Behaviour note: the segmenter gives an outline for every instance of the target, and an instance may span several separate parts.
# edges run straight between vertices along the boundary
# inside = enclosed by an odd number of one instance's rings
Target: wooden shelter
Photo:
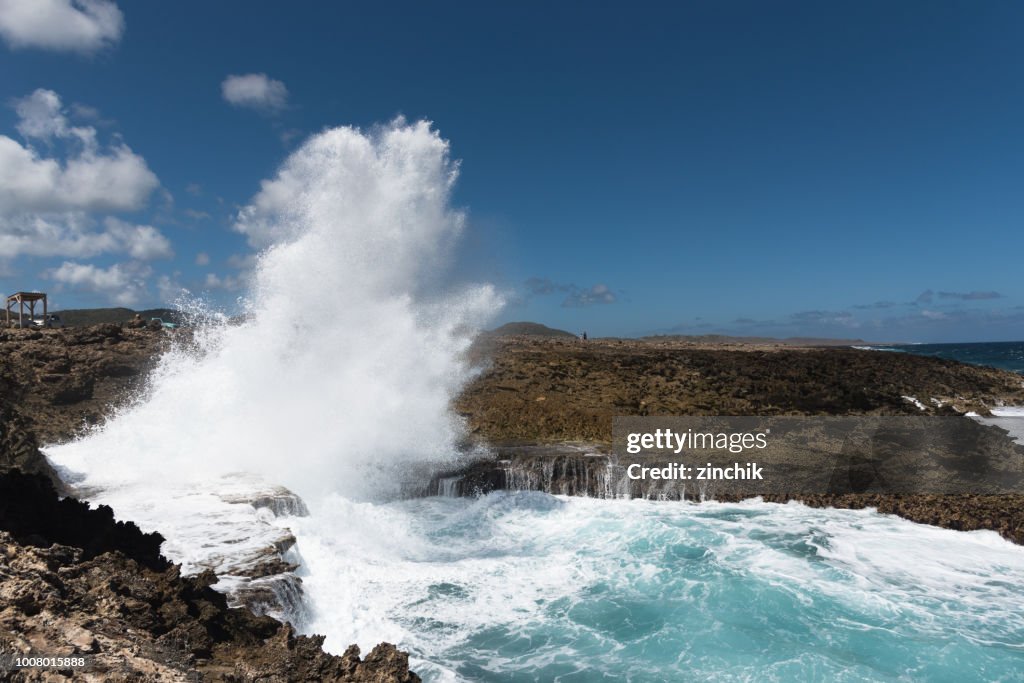
[[[25,310],[27,306],[28,311],[27,322],[31,323],[35,316],[35,308],[37,302],[42,301],[42,316],[45,321],[47,318],[47,294],[39,292],[18,292],[6,297],[6,323],[9,328],[11,321],[12,310],[16,305],[18,308],[18,315],[17,320],[19,328],[25,326]]]

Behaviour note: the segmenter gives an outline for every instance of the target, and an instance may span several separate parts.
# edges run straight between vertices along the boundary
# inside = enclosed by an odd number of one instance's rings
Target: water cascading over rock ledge
[[[752,494],[737,494],[716,490],[715,482],[641,481],[627,477],[627,465],[611,454],[608,444],[574,442],[538,444],[519,443],[495,445],[487,457],[471,457],[459,467],[445,470],[433,476],[428,486],[429,495],[453,497],[479,496],[495,491],[535,491],[549,494],[607,499],[701,502],[705,501],[734,502],[750,498]],[[894,514],[916,522],[957,530],[993,530],[1012,542],[1024,545],[1024,496],[1017,494],[971,494],[858,493],[838,489],[831,492],[807,493],[765,492],[756,496],[767,502],[782,503],[797,501],[812,507],[853,509],[874,508],[883,513]],[[995,432],[990,437],[1003,447],[1008,440]],[[954,452],[935,456],[955,457]],[[660,460],[650,465],[664,465]]]

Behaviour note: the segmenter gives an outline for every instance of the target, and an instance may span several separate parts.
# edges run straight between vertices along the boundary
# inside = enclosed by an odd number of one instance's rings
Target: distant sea
[[[1012,342],[949,343],[937,344],[908,344],[865,346],[855,347],[872,350],[902,352],[949,359],[977,365],[984,365],[1024,374],[1024,341]]]

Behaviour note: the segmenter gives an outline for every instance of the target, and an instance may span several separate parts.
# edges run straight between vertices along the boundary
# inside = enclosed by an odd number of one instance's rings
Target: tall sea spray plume
[[[238,216],[236,226],[260,252],[243,324],[197,334],[199,351],[178,349],[163,356],[143,397],[86,438],[52,450],[65,467],[87,473],[89,482],[102,487],[142,476],[188,481],[239,471],[252,472],[311,497],[330,492],[361,498],[378,496],[401,463],[449,458],[461,433],[461,421],[449,409],[450,400],[471,375],[463,356],[473,333],[502,305],[491,285],[446,289],[443,276],[466,217],[449,205],[458,167],[450,158],[448,143],[427,123],[398,120],[370,131],[341,126],[315,135],[290,156]]]

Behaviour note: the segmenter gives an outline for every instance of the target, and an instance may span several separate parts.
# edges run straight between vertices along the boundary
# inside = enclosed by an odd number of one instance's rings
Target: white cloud
[[[266,112],[275,112],[284,109],[287,105],[288,92],[283,82],[269,78],[266,74],[262,73],[241,75],[230,75],[221,83],[222,97],[233,106],[250,108]]]
[[[108,246],[102,234],[91,231],[92,223],[83,213],[70,213],[62,216],[20,215],[0,220],[0,252],[9,258],[23,255],[45,257],[56,256],[87,257],[102,253]]]
[[[77,118],[90,120],[100,122],[102,123],[99,110],[97,108],[79,103],[72,103],[71,106],[72,114]]]
[[[109,236],[120,248],[115,247],[107,251],[124,251],[134,258],[140,260],[146,260],[172,258],[174,254],[170,241],[153,226],[145,225],[134,225],[112,217],[107,217],[104,222],[106,229],[104,234]]]
[[[62,265],[49,271],[46,275],[58,283],[70,286],[74,289],[102,294],[111,302],[121,306],[132,306],[139,302],[146,294],[146,279],[152,272],[149,267],[135,263],[117,263],[105,269],[94,265],[65,261]]]
[[[30,147],[24,147],[11,138],[0,135],[0,215],[26,211],[105,210],[112,211],[135,210],[142,207],[159,182],[142,157],[135,154],[125,145],[116,145],[107,154],[88,149],[62,163],[58,159],[41,157]]]
[[[16,101],[15,108],[19,116],[17,128],[24,137],[46,140],[60,139],[67,142],[68,154],[65,160],[41,156],[35,148],[23,145],[10,137],[0,135],[0,215],[24,211],[107,210],[134,210],[140,208],[160,183],[143,159],[123,143],[116,143],[106,150],[101,150],[97,142],[95,127],[69,127],[58,94],[49,90],[39,89],[28,96]]]
[[[208,254],[204,252],[201,252],[196,255],[195,260],[195,264],[200,266],[204,266],[210,264],[210,258]]]
[[[110,217],[104,220],[100,230],[93,218],[81,213],[50,215],[22,215],[0,221],[0,252],[7,257],[23,255],[42,257],[59,256],[77,258],[87,258],[106,253],[126,253],[137,259],[147,260],[174,256],[170,241],[155,228],[147,225],[135,225]]]
[[[585,307],[595,305],[613,304],[617,301],[616,295],[605,284],[594,284],[590,289],[571,288],[561,307]]]
[[[124,16],[113,0],[0,0],[0,36],[13,48],[38,48],[63,51],[92,52],[118,42],[124,30]]]
[[[107,269],[100,268],[90,264],[83,264],[72,262],[64,262],[61,266],[50,271],[50,277],[59,282],[79,286],[83,285],[97,289],[112,289],[125,286],[128,281],[127,273],[123,270],[121,264],[116,264]]]
[[[98,142],[95,128],[70,126],[59,97],[54,91],[40,89],[13,103],[19,118],[16,129],[27,140],[39,140],[45,144],[46,155],[30,143],[24,144],[8,136],[0,135],[0,250],[8,257],[27,255],[81,258],[109,252],[128,253],[139,259],[163,258],[172,255],[169,240],[151,226],[132,225],[111,217],[101,220],[95,213],[134,211],[145,206],[160,182],[142,158],[121,141],[103,149]]]
[[[62,110],[62,104],[60,98],[55,91],[39,88],[30,95],[14,101],[14,107],[20,122],[15,126],[19,132],[27,138],[48,139],[55,136],[62,137],[67,136],[67,120]]]

